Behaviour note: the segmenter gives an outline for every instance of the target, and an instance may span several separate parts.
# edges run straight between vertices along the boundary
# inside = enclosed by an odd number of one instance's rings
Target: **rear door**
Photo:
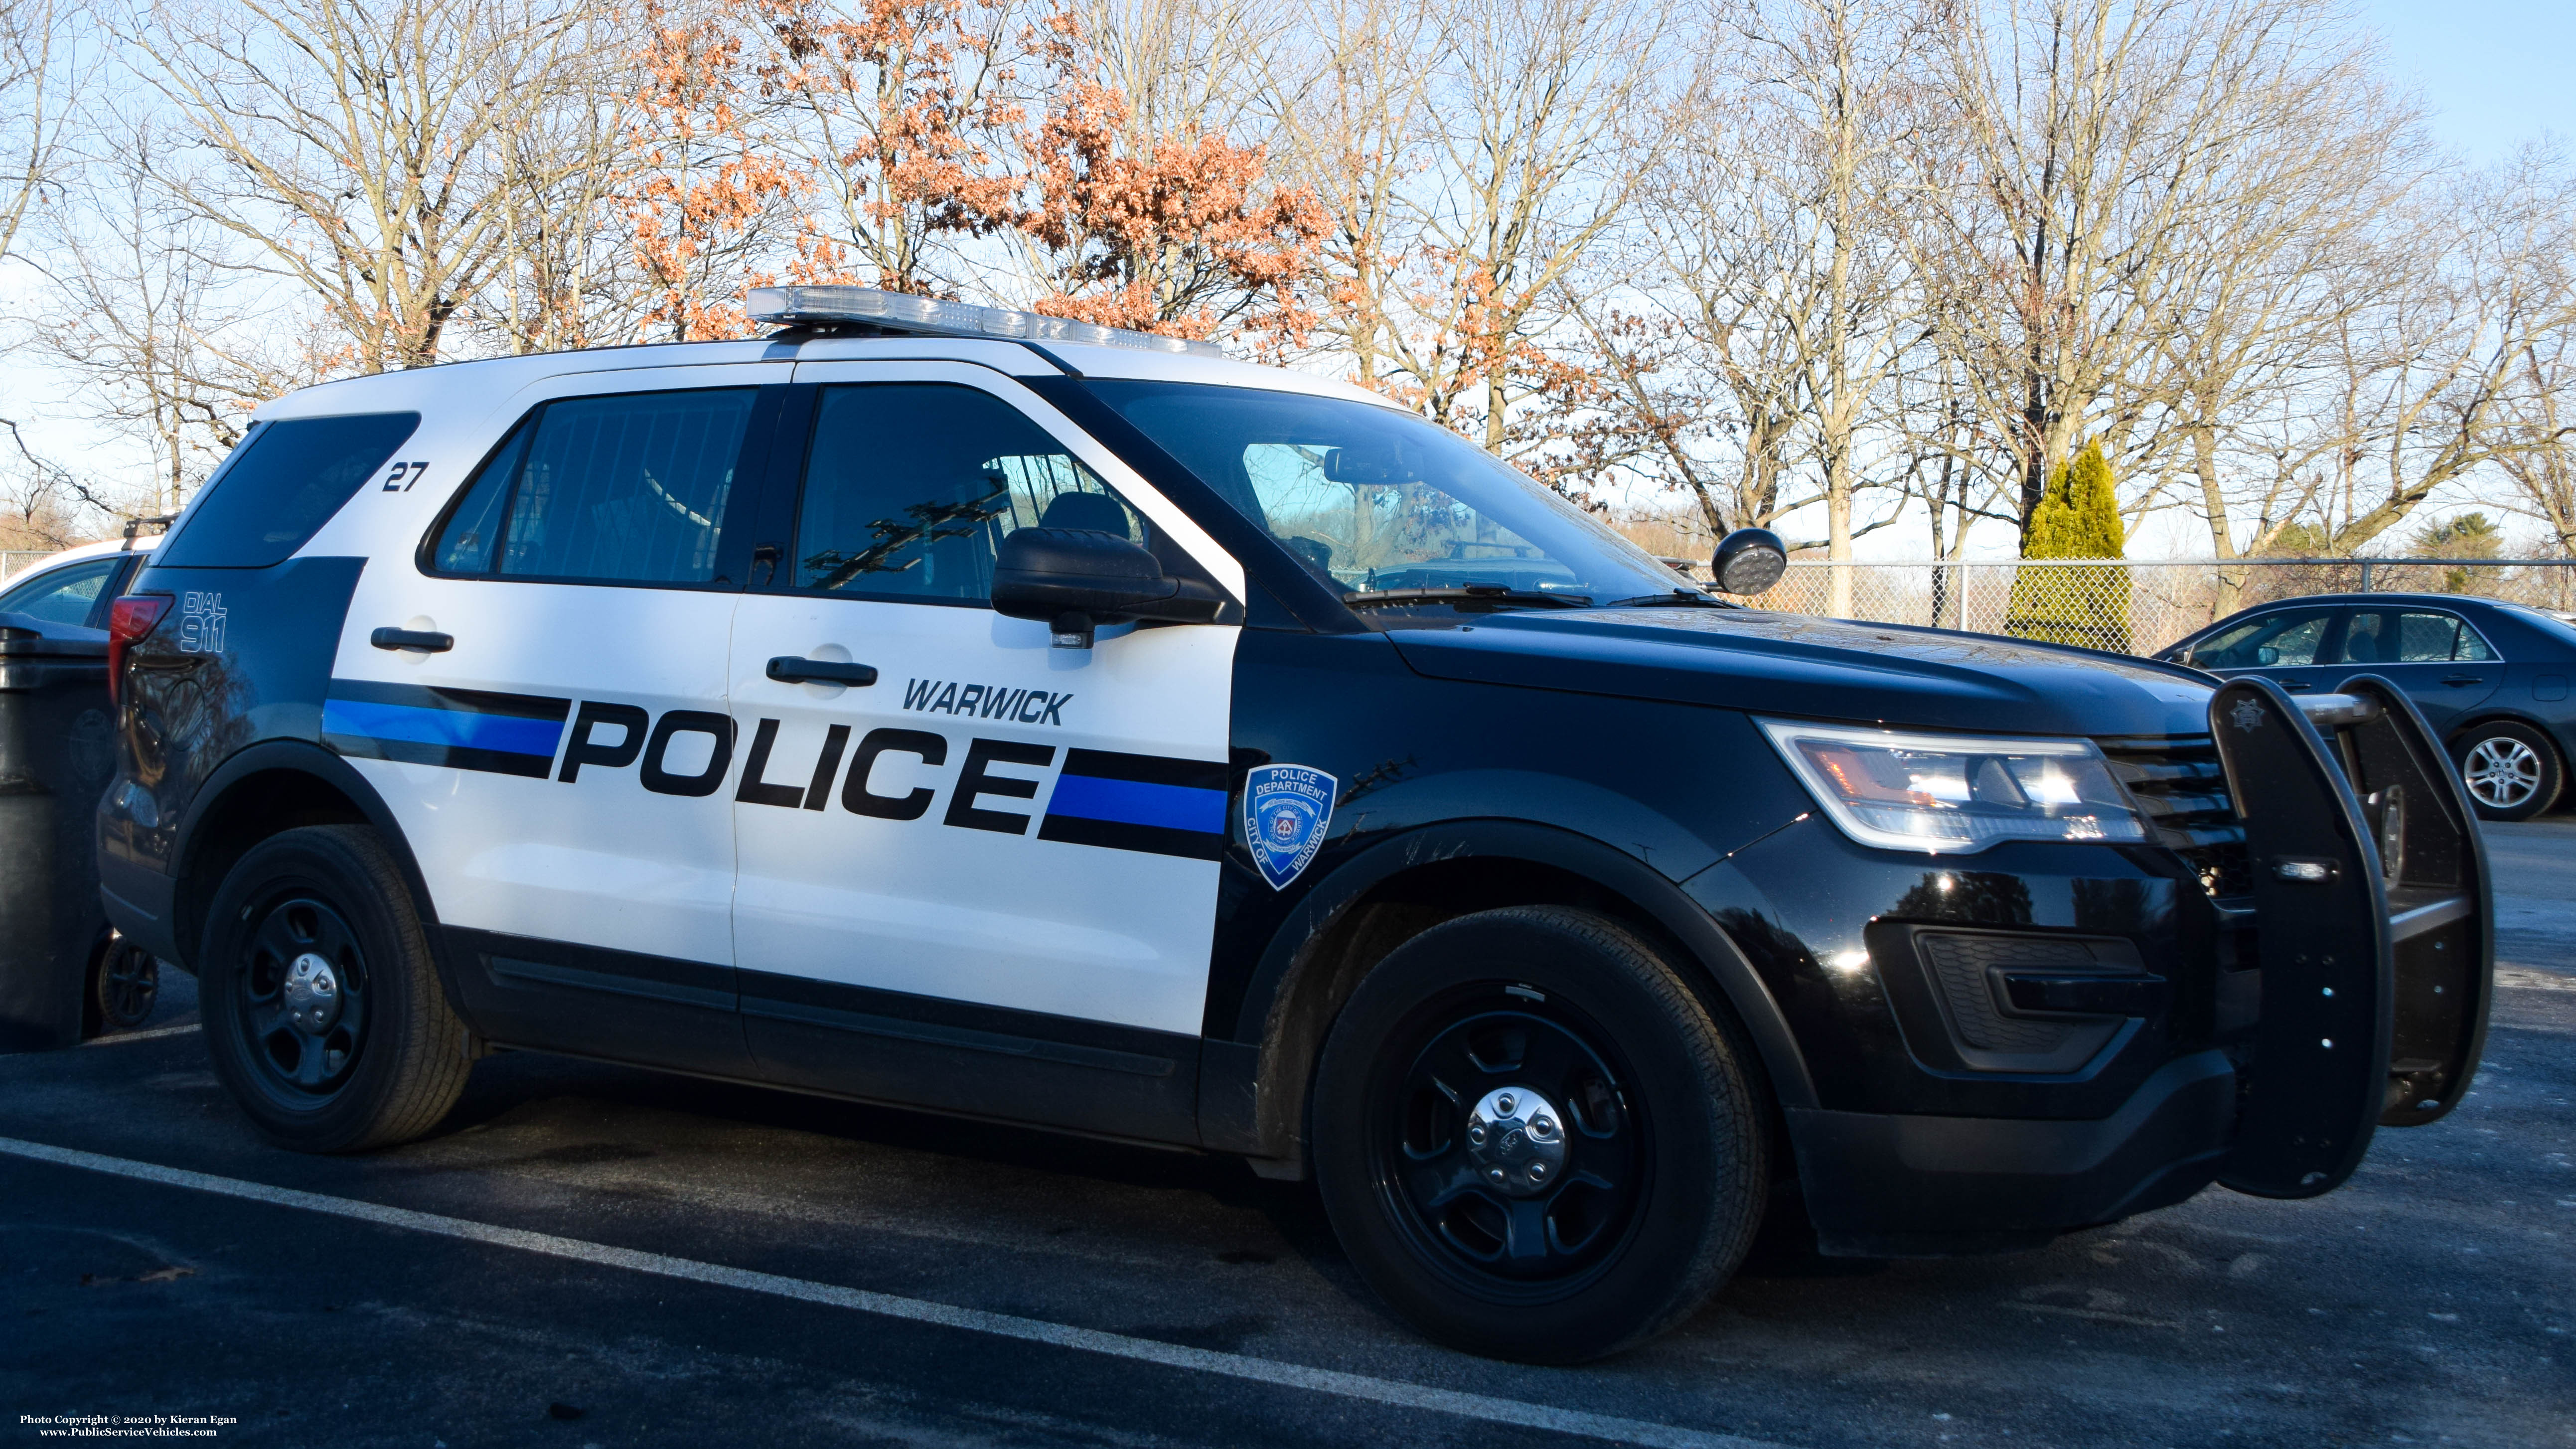
[[[633,370],[554,380],[513,400],[515,423],[458,496],[418,558],[374,558],[358,583],[324,711],[324,741],[365,773],[394,812],[420,864],[480,1024],[496,1038],[724,1071],[742,1068],[732,965],[733,817],[726,781],[737,755],[725,699],[726,664],[745,551],[728,530],[738,469],[765,445],[787,364]]]
[[[2292,605],[2260,613],[2215,633],[2194,646],[2184,662],[2226,677],[2251,673],[2268,678],[2294,694],[2326,688],[2334,637],[2341,611],[2332,605]]]
[[[1009,529],[1038,525],[1118,532],[1241,597],[1240,572],[1186,518],[1024,388],[985,368],[927,362],[800,364],[769,533],[777,571],[744,598],[734,629],[731,699],[745,764],[733,801],[741,865],[734,920],[747,1034],[766,1075],[861,1095],[1132,1133],[1187,1137],[1227,808],[1226,767],[1235,625],[1103,628],[1093,649],[1052,649],[1046,623],[999,617],[987,602],[995,547]]]
[[[2439,739],[2464,713],[2489,698],[2502,684],[2506,665],[2482,634],[2455,612],[2416,605],[2352,608],[2339,637],[2338,662],[2346,666],[2338,675],[2376,674],[2399,686],[2417,706]]]

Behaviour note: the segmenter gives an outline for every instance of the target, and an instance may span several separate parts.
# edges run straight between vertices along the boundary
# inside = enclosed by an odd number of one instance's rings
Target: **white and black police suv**
[[[272,402],[112,611],[121,759],[98,820],[107,910],[119,930],[197,972],[215,1068],[262,1130],[305,1151],[363,1150],[432,1131],[486,1053],[544,1050],[1245,1158],[1267,1176],[1313,1177],[1350,1258],[1402,1316],[1448,1343],[1530,1361],[1591,1359],[1675,1324],[1729,1277],[1768,1211],[1835,1255],[2008,1248],[2181,1201],[2209,1185],[2297,1198],[2344,1182],[2380,1126],[2432,1122],[2465,1094],[2483,1043],[2493,918],[2478,838],[2445,757],[2401,692],[2367,676],[2324,698],[2066,647],[1758,612],[1720,600],[1470,444],[1363,391],[1154,337],[851,288],[756,292],[773,337],[472,362],[331,383]],[[1778,540],[1745,533],[1719,550],[1720,586],[1755,591],[1777,574]]]

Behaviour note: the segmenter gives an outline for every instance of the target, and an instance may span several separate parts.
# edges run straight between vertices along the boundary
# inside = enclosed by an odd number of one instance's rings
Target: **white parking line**
[[[1688,1449],[1786,1449],[1763,1441],[1214,1351],[703,1262],[18,1140],[0,1137],[0,1154],[578,1261],[1082,1351],[1488,1422],[1546,1430],[1620,1443]]]
[[[181,1025],[99,1036],[80,1043],[85,1047],[109,1046],[162,1038],[199,1031],[201,1027],[200,1022]]]

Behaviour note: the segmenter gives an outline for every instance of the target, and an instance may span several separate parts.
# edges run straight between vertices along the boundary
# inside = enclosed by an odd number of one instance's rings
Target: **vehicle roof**
[[[129,551],[126,541],[121,539],[110,539],[77,545],[44,557],[0,582],[12,586],[38,572],[93,557]],[[139,538],[133,541],[130,551],[139,554],[149,554],[160,540],[156,537],[148,540]]]
[[[494,402],[540,380],[595,372],[751,363],[877,360],[946,360],[985,366],[1014,377],[1064,376],[1053,358],[1086,377],[1186,382],[1292,392],[1391,407],[1397,406],[1379,394],[1318,374],[1233,360],[1110,346],[1049,343],[1041,350],[1007,340],[938,336],[783,335],[759,340],[689,343],[651,343],[455,362],[321,383],[286,394],[258,408],[253,420],[330,415],[352,411],[417,410],[440,402],[452,406],[462,396]]]

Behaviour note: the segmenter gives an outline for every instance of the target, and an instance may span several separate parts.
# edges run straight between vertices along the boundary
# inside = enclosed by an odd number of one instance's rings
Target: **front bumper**
[[[2480,1056],[2492,965],[2492,912],[2475,821],[2431,732],[2394,687],[2363,677],[2340,696],[2295,701],[2264,680],[2236,681],[2213,696],[2211,733],[2226,783],[2220,806],[2244,842],[2229,861],[2093,851],[2081,877],[2066,852],[1995,852],[1984,864],[1891,866],[1884,853],[1847,849],[1829,862],[1825,835],[1745,853],[1693,882],[1694,892],[1755,959],[1790,1016],[1823,1100],[1786,1114],[1808,1212],[1826,1252],[1907,1256],[2012,1247],[2183,1200],[2213,1181],[2257,1196],[2306,1197],[2332,1190],[2352,1174],[2379,1128],[2425,1125],[2463,1097]],[[2078,1002],[2128,1001],[2128,1028],[2058,1026],[2067,1049],[2040,1030],[2053,1015],[2008,990],[2017,971],[2082,989]],[[1908,944],[1922,936],[1994,938],[1997,1018],[1959,1009],[1986,988],[1973,971],[1951,974]],[[2204,791],[2210,771],[2147,761],[2140,776]],[[1887,871],[1911,868],[1925,884],[1888,904]],[[2103,939],[2134,949],[2116,963],[2102,953]]]
[[[1823,1253],[1890,1258],[2033,1247],[2070,1228],[2106,1222],[2182,1201],[2214,1180],[2229,1151],[2235,1127],[2237,1074],[2226,1053],[2211,1049],[2174,1060],[2151,1076],[2112,1116],[2094,1120],[2003,1119],[1789,1109],[1786,1116],[1797,1154],[1801,1190]]]

